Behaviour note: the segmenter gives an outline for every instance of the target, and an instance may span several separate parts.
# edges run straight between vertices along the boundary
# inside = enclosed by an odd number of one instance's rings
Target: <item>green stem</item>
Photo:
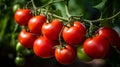
[[[55,3],[62,2],[64,2],[64,0],[59,0],[55,1],[51,1],[48,3],[40,7],[42,7],[43,8]]]
[[[71,16],[68,9],[68,5],[65,5],[66,13],[66,14],[68,17],[69,19]]]
[[[37,8],[35,5],[34,1],[32,0],[31,1],[34,9],[38,9]]]
[[[63,26],[59,34],[59,41],[61,46],[64,47],[64,45],[62,41],[61,34],[62,36],[62,32],[65,26]]]
[[[116,17],[120,14],[120,11],[118,12],[114,15],[110,17],[101,19],[93,20],[88,20],[84,19],[84,21],[89,22],[91,21],[92,23],[97,22],[108,20],[110,20]]]
[[[48,12],[47,14],[56,18],[66,21],[68,21],[68,19],[66,18],[64,18],[55,14]],[[40,9],[41,11],[46,12],[48,11],[45,9]]]

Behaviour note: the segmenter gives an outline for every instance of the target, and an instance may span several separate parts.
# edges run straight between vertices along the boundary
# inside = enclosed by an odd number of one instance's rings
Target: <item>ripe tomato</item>
[[[101,28],[97,30],[99,36],[100,35],[101,35],[105,37],[109,40],[112,45],[117,46],[117,44],[119,41],[119,35],[118,34],[114,29],[106,27],[101,27]]]
[[[65,41],[67,43],[71,45],[75,45],[79,44],[83,41],[83,37],[84,38],[86,34],[86,30],[85,26],[81,23],[77,21],[75,21],[73,26],[69,27],[65,27],[63,30],[62,34],[63,38]]]
[[[58,40],[59,36],[59,34],[63,26],[63,25],[59,20],[55,19],[54,20],[53,19],[51,23],[44,23],[42,27],[42,34],[51,40]]]
[[[109,42],[105,37],[101,36],[95,36],[97,37],[89,38],[86,40],[85,41],[83,44],[83,48],[86,54],[92,58],[94,59],[95,57],[95,59],[104,58],[108,52],[109,50],[109,45],[110,47]]]
[[[54,49],[55,51],[54,46],[55,44],[50,41],[50,40],[45,37],[42,36],[40,37],[39,38],[35,40],[33,48],[35,54],[40,57],[43,58],[50,58],[54,56]]]
[[[26,30],[22,30],[19,35],[18,38],[19,41],[22,45],[23,46],[27,48],[33,48],[33,45],[36,38],[32,33],[26,32]]]
[[[64,65],[70,64],[74,62],[76,58],[76,50],[72,47],[69,45],[64,46],[66,47],[60,48],[56,48],[55,51],[55,57],[58,62],[62,64],[66,64]]]
[[[14,15],[14,20],[15,18],[16,23],[20,24],[18,25],[27,26],[28,24],[29,19],[33,16],[32,15],[31,10],[27,9],[20,9],[16,11]]]
[[[87,62],[92,60],[93,59],[89,57],[84,51],[83,47],[81,46],[80,45],[77,49],[77,57],[82,61]]]
[[[30,32],[37,34],[40,34],[41,32],[41,28],[44,22],[46,22],[46,17],[42,15],[40,15],[38,16],[33,17],[29,20],[28,25],[29,30],[30,28]]]

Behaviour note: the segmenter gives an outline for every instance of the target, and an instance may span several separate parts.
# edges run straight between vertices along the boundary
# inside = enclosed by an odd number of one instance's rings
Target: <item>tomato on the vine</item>
[[[36,40],[36,37],[31,33],[25,31],[27,30],[23,29],[18,36],[18,39],[22,46],[26,47],[27,48],[33,48],[34,41]]]
[[[59,34],[63,26],[63,24],[61,23],[62,22],[57,19],[53,19],[51,23],[44,23],[42,27],[42,34],[48,38],[53,41],[54,40],[58,40],[59,36]]]
[[[58,62],[62,64],[66,64],[64,65],[70,64],[74,62],[77,56],[76,53],[76,49],[73,47],[69,45],[65,45],[67,46],[60,48],[56,48],[55,51],[55,57]]]
[[[33,48],[35,54],[40,57],[43,58],[50,58],[54,56],[54,50],[55,52],[54,45],[57,45],[55,44],[48,39],[48,38],[42,36],[40,37],[39,38],[35,40]]]
[[[85,27],[81,22],[75,21],[73,26],[69,27],[65,27],[63,30],[62,34],[63,38],[65,41],[67,43],[71,45],[75,45],[80,44],[83,40],[84,36],[85,38],[86,32],[86,28]]]
[[[46,23],[46,17],[42,15],[37,15],[39,16],[35,16],[30,19],[28,23],[28,27],[30,31],[31,32],[36,34],[40,34],[41,32],[42,25],[43,25],[45,21]]]
[[[117,45],[119,41],[119,36],[117,32],[113,29],[108,27],[102,27],[97,30],[98,35],[106,37],[113,46],[117,46]]]
[[[20,10],[20,4],[14,4],[13,7],[13,12],[16,12],[19,8]]]
[[[109,46],[110,43],[109,42],[105,37],[101,36],[96,36],[92,38],[89,38],[86,40],[85,41],[83,44],[83,48],[86,54],[90,57],[94,59],[95,57],[95,59],[104,58],[108,52],[109,50],[110,44]]]
[[[19,52],[25,49],[25,46],[24,48],[20,42],[19,41],[16,45],[16,51]]]
[[[92,60],[93,59],[89,57],[85,52],[82,46],[79,46],[77,49],[77,56],[80,60],[84,62],[88,62]]]
[[[25,64],[25,58],[23,57],[17,56],[15,59],[15,61],[16,65],[21,66]]]
[[[14,18],[17,24],[24,26],[27,26],[28,24],[29,19],[32,17],[32,13],[30,9],[20,9],[16,11],[14,15]]]

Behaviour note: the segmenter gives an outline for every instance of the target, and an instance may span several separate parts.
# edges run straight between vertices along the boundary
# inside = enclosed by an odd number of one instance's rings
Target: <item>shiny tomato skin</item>
[[[65,65],[71,64],[75,61],[76,57],[76,49],[69,45],[64,46],[66,47],[60,48],[56,48],[55,51],[55,57],[58,62]]]
[[[27,30],[23,29],[18,36],[18,39],[22,46],[26,47],[27,48],[33,48],[34,41],[36,40],[36,37],[31,33],[25,31]]]
[[[27,26],[28,24],[29,19],[32,17],[32,14],[30,9],[20,9],[16,11],[14,15],[14,18],[17,24],[24,26]]]
[[[110,47],[109,43],[110,44],[109,42],[105,37],[101,36],[97,36],[95,37],[86,39],[84,43],[83,44],[83,48],[86,54],[90,57],[94,59],[97,59],[104,58],[109,51],[109,45]]]
[[[42,34],[48,38],[49,39],[53,41],[56,40],[58,40],[59,36],[59,34],[63,26],[63,24],[61,23],[62,22],[57,19],[53,19],[51,23],[44,23],[42,27]]]
[[[54,56],[54,53],[55,49],[54,48],[55,44],[51,42],[48,38],[42,36],[40,37],[39,38],[35,40],[33,48],[35,55],[39,56],[37,57],[46,58],[50,58]]]
[[[102,27],[100,28],[99,28],[97,32],[98,32],[98,35],[101,35],[107,38],[113,46],[117,46],[117,45],[119,41],[119,36],[117,32],[113,29],[108,27]]]
[[[77,21],[75,21],[73,26],[69,27],[65,27],[63,30],[62,34],[63,38],[65,41],[67,43],[71,45],[75,45],[80,44],[83,40],[86,34],[86,30],[85,26],[81,23]]]
[[[38,15],[40,16],[35,16],[30,19],[28,23],[28,27],[30,31],[31,32],[35,34],[41,34],[41,30],[42,26],[44,23],[45,21],[46,23],[46,17],[42,15]]]

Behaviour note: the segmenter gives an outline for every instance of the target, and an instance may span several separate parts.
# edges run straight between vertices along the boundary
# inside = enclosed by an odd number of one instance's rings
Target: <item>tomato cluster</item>
[[[33,16],[31,10],[29,9],[21,9],[17,10],[14,16],[16,23],[22,26],[26,26],[26,29],[21,30],[21,31],[18,36],[18,39],[22,46],[33,49],[33,50],[35,54],[36,55],[42,58],[48,58],[55,57],[58,62],[62,64],[70,64],[74,62],[77,57],[84,61],[89,61],[93,59],[101,59],[105,58],[108,53],[110,50],[110,45],[115,46],[119,49],[120,49],[120,38],[118,34],[114,29],[106,27],[102,27],[98,29],[95,33],[95,36],[88,38],[86,38],[87,29],[83,23],[79,21],[74,21],[73,24],[67,23],[69,24],[65,25],[58,19],[52,19],[52,21],[48,22],[47,19],[47,17],[41,14],[36,16]],[[62,38],[62,42],[61,40]],[[83,45],[80,45],[81,44]]]

